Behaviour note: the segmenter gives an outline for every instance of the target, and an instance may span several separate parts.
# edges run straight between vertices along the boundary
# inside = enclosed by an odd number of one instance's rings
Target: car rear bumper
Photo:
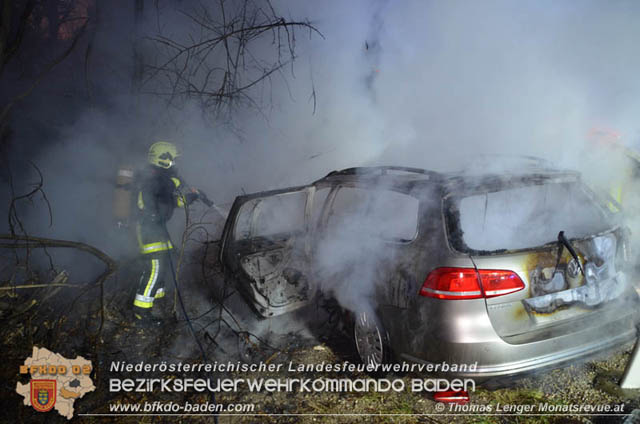
[[[451,373],[459,376],[498,377],[531,372],[541,369],[557,367],[573,361],[579,360],[613,348],[633,340],[636,336],[636,327],[640,317],[638,303],[635,299],[625,299],[616,306],[593,312],[582,318],[543,328],[533,333],[501,337],[495,332],[487,315],[476,308],[470,307],[465,309],[466,315],[456,306],[458,314],[457,319],[438,321],[436,317],[453,316],[431,309],[430,314],[431,331],[423,331],[424,337],[415,338],[400,352],[396,352],[399,358],[409,362],[428,364],[448,363],[464,370]]]
[[[527,373],[545,368],[553,368],[603,352],[633,340],[637,336],[634,328],[606,339],[545,355],[541,355],[534,358],[488,365],[480,363],[473,355],[454,362],[457,366],[464,365],[470,366],[476,364],[472,371],[458,372],[452,373],[457,376],[466,377],[497,377]],[[424,364],[433,369],[438,369],[437,364],[406,354],[400,354],[401,358],[409,362]],[[500,356],[506,350],[510,350],[513,345],[507,346],[497,344],[484,351],[489,354],[491,350],[500,350]],[[468,346],[464,347],[460,346],[456,347],[450,345],[442,348],[468,350]]]

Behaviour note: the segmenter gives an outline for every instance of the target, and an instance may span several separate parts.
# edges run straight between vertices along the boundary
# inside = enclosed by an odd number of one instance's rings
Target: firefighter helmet
[[[175,164],[175,160],[180,154],[176,146],[168,142],[160,141],[152,144],[149,149],[148,154],[148,159],[149,163],[155,166],[167,169],[171,168]]]

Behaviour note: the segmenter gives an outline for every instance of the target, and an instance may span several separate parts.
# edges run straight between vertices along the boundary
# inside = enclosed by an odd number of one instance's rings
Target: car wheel
[[[366,364],[376,365],[390,362],[391,355],[388,345],[388,339],[386,333],[376,317],[367,312],[362,311],[354,315],[354,337],[356,349],[361,361]]]

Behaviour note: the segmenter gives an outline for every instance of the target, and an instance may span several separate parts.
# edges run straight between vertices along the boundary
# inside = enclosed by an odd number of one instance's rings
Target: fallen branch
[[[73,248],[90,253],[106,264],[107,268],[93,283],[88,284],[89,287],[99,285],[101,294],[100,295],[101,321],[97,333],[97,337],[101,333],[104,323],[104,289],[103,284],[110,276],[114,274],[117,268],[116,262],[102,251],[92,246],[79,242],[44,238],[29,236],[25,236],[6,234],[0,234],[0,240],[14,241],[11,243],[4,243],[0,242],[0,248],[24,249],[53,247],[66,248]]]
[[[66,287],[75,288],[82,287],[81,285],[61,283],[52,283],[48,284],[35,284],[15,285],[8,287],[0,287],[0,291],[12,290],[17,289],[29,289],[36,288],[59,287]]]

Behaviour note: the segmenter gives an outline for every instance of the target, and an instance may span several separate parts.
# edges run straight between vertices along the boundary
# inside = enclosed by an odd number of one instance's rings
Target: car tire
[[[381,324],[379,319],[370,312],[361,311],[353,315],[353,337],[356,351],[361,361],[365,364],[377,365],[392,362],[392,356],[388,341],[388,335]]]

